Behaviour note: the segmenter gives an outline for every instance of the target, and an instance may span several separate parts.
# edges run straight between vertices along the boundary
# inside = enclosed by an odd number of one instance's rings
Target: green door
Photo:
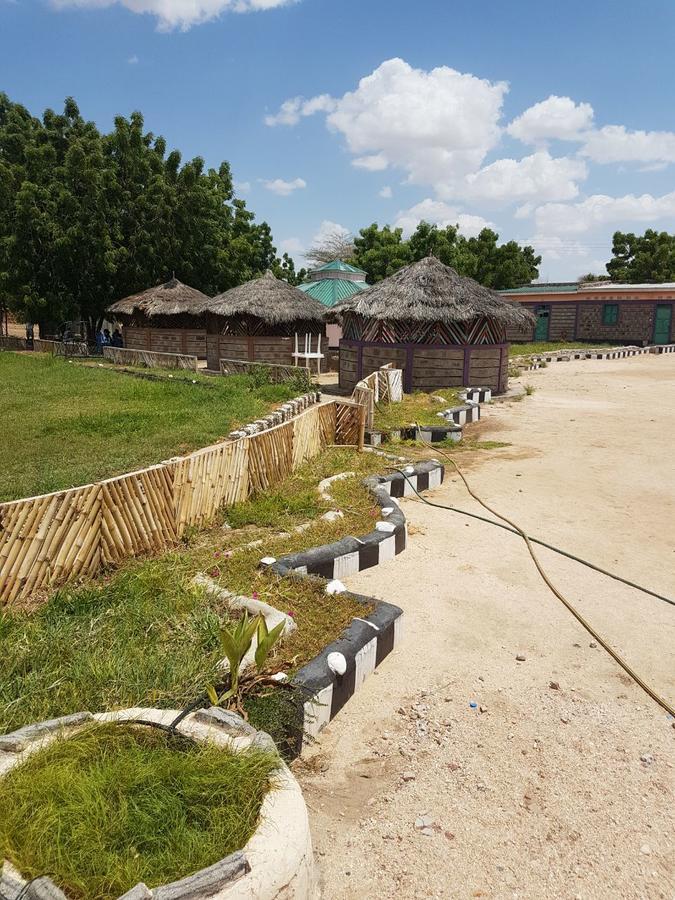
[[[656,305],[654,325],[654,344],[666,344],[670,342],[670,337],[672,314],[672,304],[665,305]]]
[[[536,323],[534,336],[534,340],[538,342],[544,342],[548,340],[549,333],[550,307],[542,305],[537,307],[535,311],[536,319]]]

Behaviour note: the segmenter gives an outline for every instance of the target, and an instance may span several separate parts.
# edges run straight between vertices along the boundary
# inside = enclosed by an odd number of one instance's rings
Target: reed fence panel
[[[191,454],[97,483],[41,496],[0,504],[0,603],[11,603],[80,576],[93,576],[104,566],[117,565],[130,556],[162,551],[177,541],[188,526],[202,526],[213,520],[218,510],[244,500],[253,493],[268,491],[330,443],[359,445],[363,408],[350,401],[336,401],[330,404],[311,406],[296,417],[260,433],[198,450]]]
[[[273,363],[250,361],[238,359],[221,358],[219,362],[221,375],[250,374],[263,370],[271,383],[278,383],[301,378],[308,387],[311,383],[310,368],[303,366],[295,366]]]
[[[33,351],[54,354],[55,354],[55,347],[57,343],[56,341],[48,339],[35,338],[33,342]]]
[[[103,346],[103,357],[114,364],[138,366],[151,368],[155,367],[179,369],[193,371],[197,371],[197,355],[152,351],[137,349]]]

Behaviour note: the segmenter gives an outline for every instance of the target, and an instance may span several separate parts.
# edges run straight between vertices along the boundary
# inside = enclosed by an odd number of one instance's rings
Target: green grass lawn
[[[601,347],[611,347],[620,345],[610,342],[597,342],[593,344],[580,342],[561,342],[543,342],[511,343],[509,349],[509,357],[537,355],[554,352],[560,350],[585,349],[589,349],[594,346]]]
[[[149,728],[111,725],[92,725],[35,753],[0,780],[0,854],[9,860],[29,879],[46,873],[74,900],[113,900],[141,881],[152,887],[183,878],[242,848],[256,828],[262,804],[278,759],[275,754],[253,750],[237,753],[210,745],[201,745]]]
[[[436,425],[442,422],[437,413],[459,404],[458,389],[450,388],[443,388],[431,393],[417,392],[410,394],[404,394],[401,402],[383,405],[376,407],[374,425],[375,429],[386,432],[408,426],[414,423],[422,425]],[[433,397],[442,397],[448,402],[442,403]]]
[[[250,376],[209,377],[195,374],[191,379],[182,373],[156,381],[45,356],[0,352],[0,409],[2,413],[2,437],[0,441],[0,502],[89,483],[159,462],[217,441],[236,426],[260,417],[274,405],[299,393],[294,385],[262,385]]]

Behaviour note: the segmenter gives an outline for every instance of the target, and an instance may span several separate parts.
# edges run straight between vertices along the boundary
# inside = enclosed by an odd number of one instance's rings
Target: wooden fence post
[[[358,407],[359,413],[359,422],[358,445],[358,450],[362,451],[364,447],[365,437],[366,415],[366,406],[360,403]]]

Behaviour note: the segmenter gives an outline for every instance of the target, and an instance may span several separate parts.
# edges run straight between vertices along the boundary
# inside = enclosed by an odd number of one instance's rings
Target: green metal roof
[[[365,271],[350,265],[338,259],[336,259],[312,271],[341,271],[359,274],[366,275]]]
[[[530,284],[517,288],[505,289],[498,292],[502,294],[526,294],[530,293],[534,294],[551,293],[574,293],[578,291],[579,287],[579,282],[563,282],[559,283],[549,282],[538,284]]]
[[[362,291],[369,287],[365,281],[351,281],[340,279],[332,278],[318,281],[307,282],[298,286],[301,291],[308,294],[325,306],[330,308],[342,300]]]

